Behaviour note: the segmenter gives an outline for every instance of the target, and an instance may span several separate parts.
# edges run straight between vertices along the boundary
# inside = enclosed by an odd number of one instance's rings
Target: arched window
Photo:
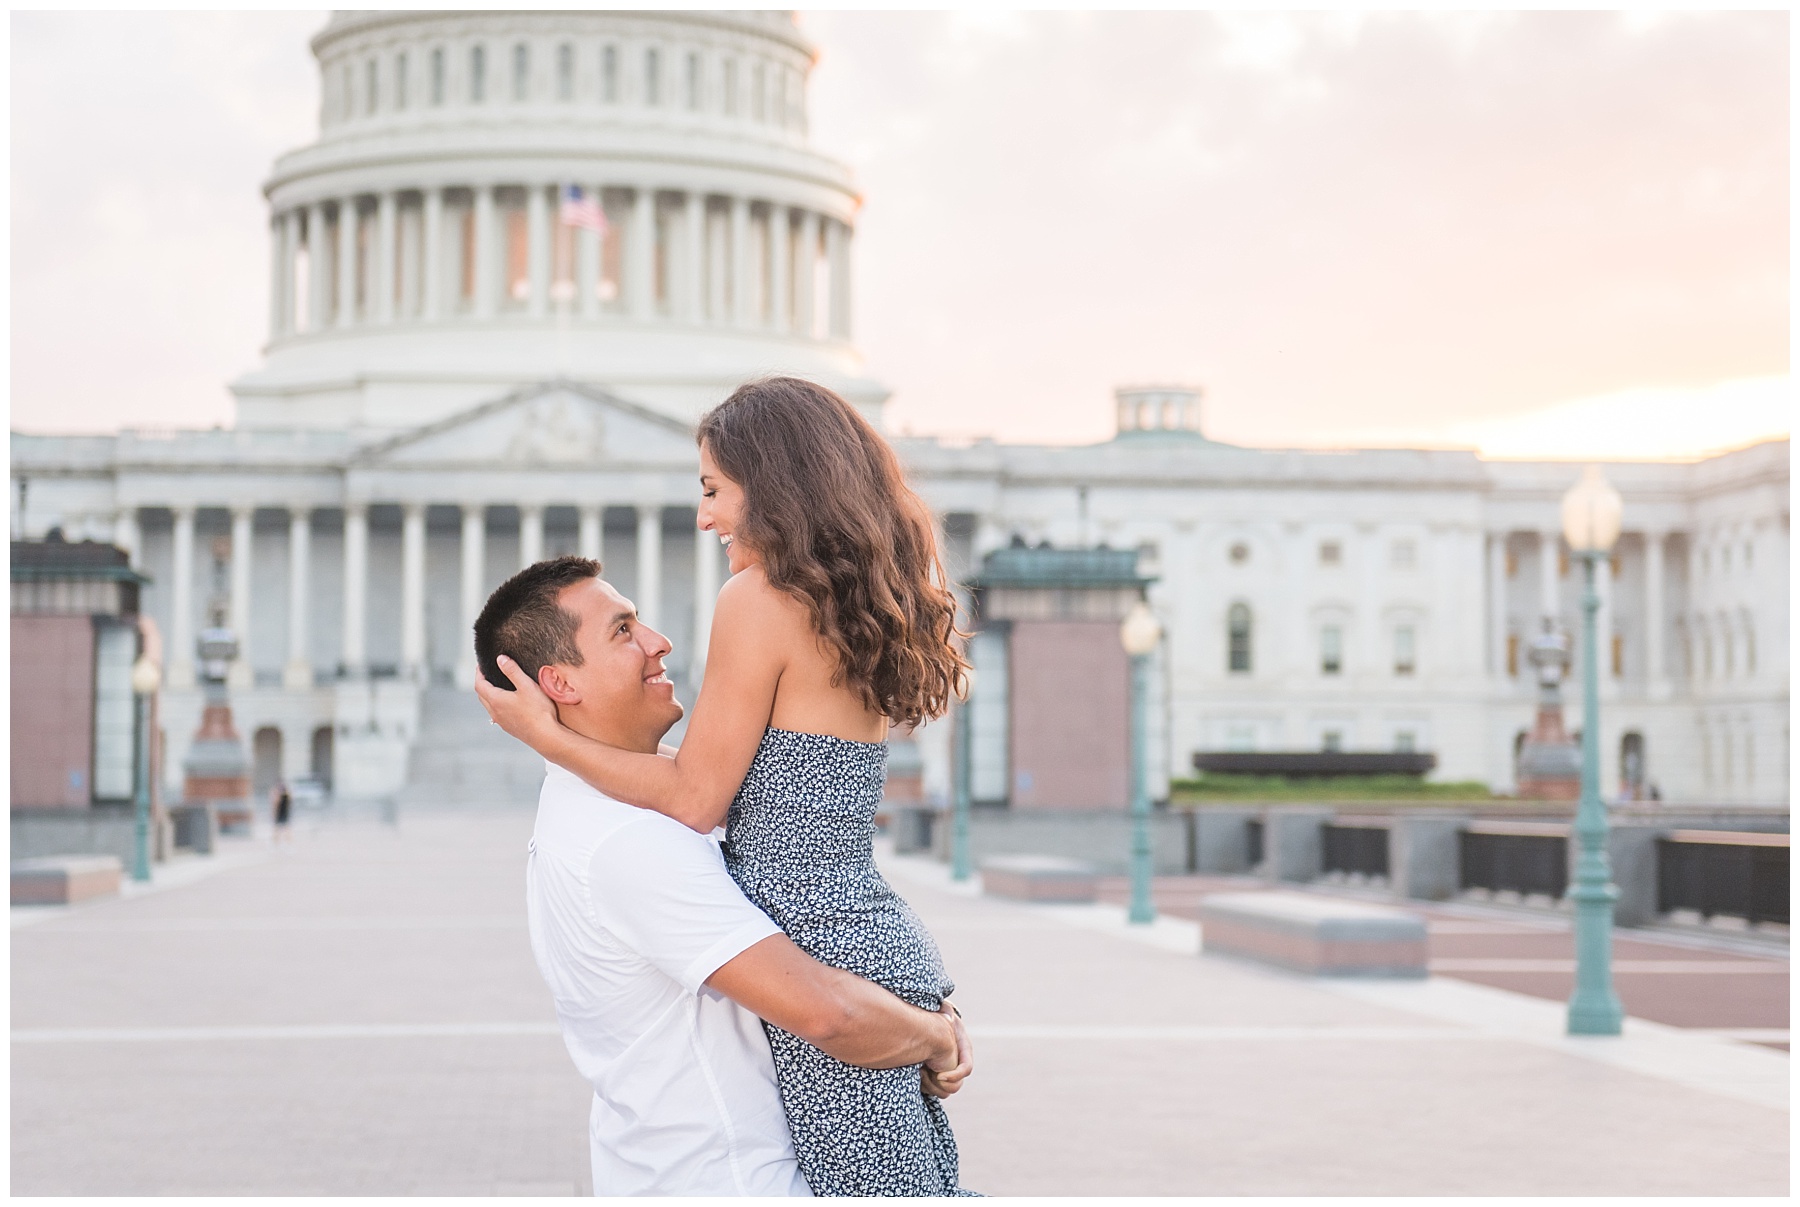
[[[572,45],[564,44],[558,47],[557,62],[557,100],[562,101],[569,101],[573,99],[574,80],[574,51]]]
[[[1320,635],[1320,672],[1325,675],[1337,675],[1342,672],[1343,658],[1343,632],[1341,626],[1334,624],[1321,626]]]
[[[1252,669],[1252,616],[1249,606],[1241,602],[1232,604],[1228,611],[1228,673],[1249,674]]]
[[[647,105],[654,106],[660,104],[660,56],[657,49],[651,48],[645,51],[644,101]]]
[[[529,47],[523,43],[517,43],[513,49],[512,64],[513,99],[520,102],[529,98]]]
[[[1394,631],[1394,664],[1393,669],[1396,676],[1412,676],[1416,668],[1416,629],[1408,623],[1396,627]]]
[[[485,101],[485,47],[477,45],[471,49],[470,62],[470,98],[472,102],[481,103]]]
[[[431,92],[430,97],[432,105],[441,105],[445,98],[445,58],[443,48],[433,49],[431,60]]]

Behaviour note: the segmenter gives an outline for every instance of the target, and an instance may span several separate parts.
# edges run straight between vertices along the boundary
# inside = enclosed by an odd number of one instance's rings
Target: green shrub
[[[1486,784],[1479,782],[1429,782],[1417,777],[1394,774],[1357,776],[1296,777],[1211,773],[1195,779],[1171,780],[1170,799],[1173,804],[1252,800],[1257,801],[1323,801],[1368,800],[1395,801],[1493,800]]]

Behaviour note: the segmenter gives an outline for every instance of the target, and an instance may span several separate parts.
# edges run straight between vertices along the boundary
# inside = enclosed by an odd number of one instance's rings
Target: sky
[[[1203,388],[1207,434],[1231,442],[1278,447],[1470,446],[1496,457],[1686,457],[1788,431],[1788,18],[1785,13],[1623,14],[805,13],[800,23],[821,50],[809,93],[814,144],[851,164],[866,198],[856,237],[856,334],[873,374],[893,388],[887,422],[895,432],[1077,443],[1111,436],[1115,385],[1174,382]],[[306,43],[323,13],[12,13],[12,422],[21,431],[231,423],[227,381],[253,366],[266,333],[269,254],[260,185],[274,156],[315,136],[318,80]]]

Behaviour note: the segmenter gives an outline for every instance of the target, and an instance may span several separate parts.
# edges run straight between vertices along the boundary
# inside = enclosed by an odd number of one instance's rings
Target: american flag
[[[604,237],[608,224],[598,197],[574,185],[565,185],[560,208],[560,220],[564,225],[591,230]]]

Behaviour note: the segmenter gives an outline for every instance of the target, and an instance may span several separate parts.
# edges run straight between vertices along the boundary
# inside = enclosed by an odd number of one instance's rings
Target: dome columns
[[[271,221],[271,342],[374,326],[393,327],[450,320],[549,321],[563,304],[580,320],[712,326],[846,343],[851,334],[849,225],[818,210],[743,194],[720,194],[701,189],[581,182],[584,191],[604,198],[611,228],[605,245],[591,229],[563,230],[557,208],[561,183],[483,183],[351,193],[282,209]]]

